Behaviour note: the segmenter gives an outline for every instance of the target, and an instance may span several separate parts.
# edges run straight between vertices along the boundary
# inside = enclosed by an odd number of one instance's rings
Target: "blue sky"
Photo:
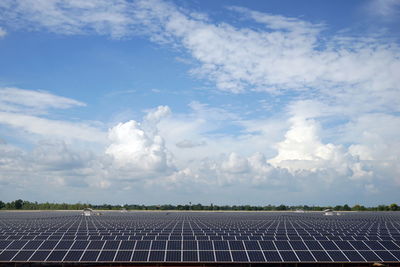
[[[372,205],[400,202],[397,193],[400,188],[400,148],[399,87],[400,53],[399,44],[400,2],[395,0],[355,1],[231,1],[53,0],[6,1],[0,2],[0,200],[8,201],[18,198],[34,201],[161,204],[165,203],[268,204],[357,204]]]

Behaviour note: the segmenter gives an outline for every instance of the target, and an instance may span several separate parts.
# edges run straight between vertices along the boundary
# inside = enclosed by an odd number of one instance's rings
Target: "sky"
[[[175,204],[200,203],[204,204],[297,205],[371,205],[400,203],[400,1],[396,0],[310,1],[286,0],[192,0],[2,0],[0,4],[0,200],[7,201],[18,199],[43,202],[134,204]]]

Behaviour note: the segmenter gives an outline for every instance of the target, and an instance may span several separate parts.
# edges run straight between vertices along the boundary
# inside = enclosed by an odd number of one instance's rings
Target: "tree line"
[[[119,210],[123,209],[130,210],[180,210],[184,211],[187,210],[222,211],[292,211],[296,210],[313,211],[322,211],[326,209],[331,209],[337,211],[400,211],[400,207],[395,203],[388,205],[380,205],[373,207],[367,207],[358,204],[351,207],[348,204],[332,206],[319,206],[297,205],[293,206],[280,204],[282,205],[275,206],[277,205],[256,206],[250,205],[215,205],[211,204],[209,205],[195,204],[173,205],[169,204],[159,205],[143,205],[135,204],[115,205],[107,204],[97,205],[86,203],[77,203],[73,204],[65,203],[51,203],[47,202],[43,203],[33,202],[19,199],[9,202],[0,201],[0,210],[81,210],[85,208],[89,208],[101,210]]]

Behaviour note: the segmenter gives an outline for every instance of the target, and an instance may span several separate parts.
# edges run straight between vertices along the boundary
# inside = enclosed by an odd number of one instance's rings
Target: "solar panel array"
[[[99,216],[83,216],[77,212],[0,212],[0,262],[166,262],[225,262],[250,263],[285,262],[400,262],[400,213],[393,212],[367,213],[345,213],[339,216],[325,216],[320,213],[236,212],[107,212]]]

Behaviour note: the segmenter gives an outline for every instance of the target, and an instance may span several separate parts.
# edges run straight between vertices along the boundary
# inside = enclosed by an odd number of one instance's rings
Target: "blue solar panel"
[[[381,261],[381,259],[372,251],[359,251],[360,254],[368,261],[372,261],[376,262],[377,261]]]
[[[324,251],[311,251],[311,252],[316,260],[320,262],[328,262],[332,261],[328,254]]]
[[[134,251],[133,255],[132,256],[132,261],[142,262],[147,261],[148,256],[149,252],[147,251]]]
[[[1,253],[0,254],[0,261],[9,261],[19,252],[16,250],[6,250]]]
[[[92,262],[96,261],[100,253],[100,251],[92,250],[90,250],[85,251],[80,260],[80,261],[85,262]]]
[[[68,251],[63,251],[55,250],[51,252],[49,256],[46,260],[46,261],[51,262],[55,262],[62,261],[65,256],[67,252]]]
[[[183,261],[186,262],[197,262],[198,260],[198,255],[197,251],[191,251],[187,250],[189,251],[183,251]]]
[[[260,251],[248,251],[248,256],[250,261],[253,262],[264,262],[265,260],[262,252]]]
[[[232,261],[231,254],[229,251],[215,251],[215,256],[217,261],[222,262],[230,262]]]
[[[166,260],[166,261],[175,262],[180,262],[181,260],[181,251],[167,251]]]
[[[231,251],[232,257],[234,262],[248,262],[249,260],[245,251]]]
[[[295,251],[281,251],[279,252],[283,260],[283,261],[288,262],[295,262],[299,261],[299,260],[294,252]]]
[[[386,262],[394,262],[399,261],[398,259],[394,257],[391,253],[387,251],[383,251],[377,250],[378,251],[374,251],[377,256],[381,259]]]
[[[103,250],[100,254],[97,260],[97,261],[101,261],[108,262],[113,261],[114,257],[115,257],[116,251],[110,250]]]
[[[214,246],[215,250],[229,250],[229,248],[228,241],[214,241]]]
[[[119,250],[116,255],[114,261],[119,262],[129,262],[132,256],[133,251]]]
[[[167,245],[167,249],[170,250],[181,250],[182,247],[181,246],[182,242],[180,241],[168,241]]]
[[[214,254],[214,252],[212,251],[199,251],[199,261],[207,262],[211,262],[215,261]]]
[[[105,243],[105,241],[91,241],[88,246],[87,249],[90,250],[101,250],[103,247]]]
[[[70,250],[66,255],[64,259],[64,261],[70,262],[74,262],[79,261],[79,260],[83,254],[84,251],[80,250]]]
[[[349,261],[345,255],[340,251],[336,250],[332,251],[327,251],[327,252],[332,259],[333,261],[338,262],[347,262]]]
[[[49,226],[53,220],[60,222],[51,227],[34,227],[38,220],[32,220],[30,228],[19,230],[18,221],[14,219],[9,229],[0,227],[0,261],[31,262],[54,262],[58,261],[71,262],[83,261],[92,262],[165,262],[250,262],[254,263],[271,262],[363,262],[398,262],[400,255],[400,235],[397,227],[399,219],[397,214],[392,213],[386,217],[385,213],[348,214],[338,217],[324,217],[316,213],[303,214],[285,213],[176,213],[167,216],[163,213],[141,213],[123,214],[111,213],[100,217],[87,218],[69,214],[59,220],[55,217],[45,217]],[[0,214],[0,219],[7,223],[7,219]],[[382,224],[382,220],[388,220],[387,224]],[[86,223],[79,223],[84,219]]]
[[[213,250],[213,246],[212,241],[198,241],[198,249],[201,250]]]
[[[278,250],[292,250],[292,249],[288,241],[276,241],[274,242]]]
[[[106,242],[103,248],[105,250],[112,250],[116,249],[114,250],[118,249],[119,245],[120,245],[120,241],[106,241]]]
[[[45,260],[49,255],[51,251],[43,250],[39,250],[37,251],[31,256],[30,261],[36,261],[41,262]]]
[[[311,253],[308,251],[295,251],[295,252],[297,256],[301,262],[314,262],[315,260]]]
[[[164,261],[165,257],[165,251],[150,251],[149,260],[150,261]]]

